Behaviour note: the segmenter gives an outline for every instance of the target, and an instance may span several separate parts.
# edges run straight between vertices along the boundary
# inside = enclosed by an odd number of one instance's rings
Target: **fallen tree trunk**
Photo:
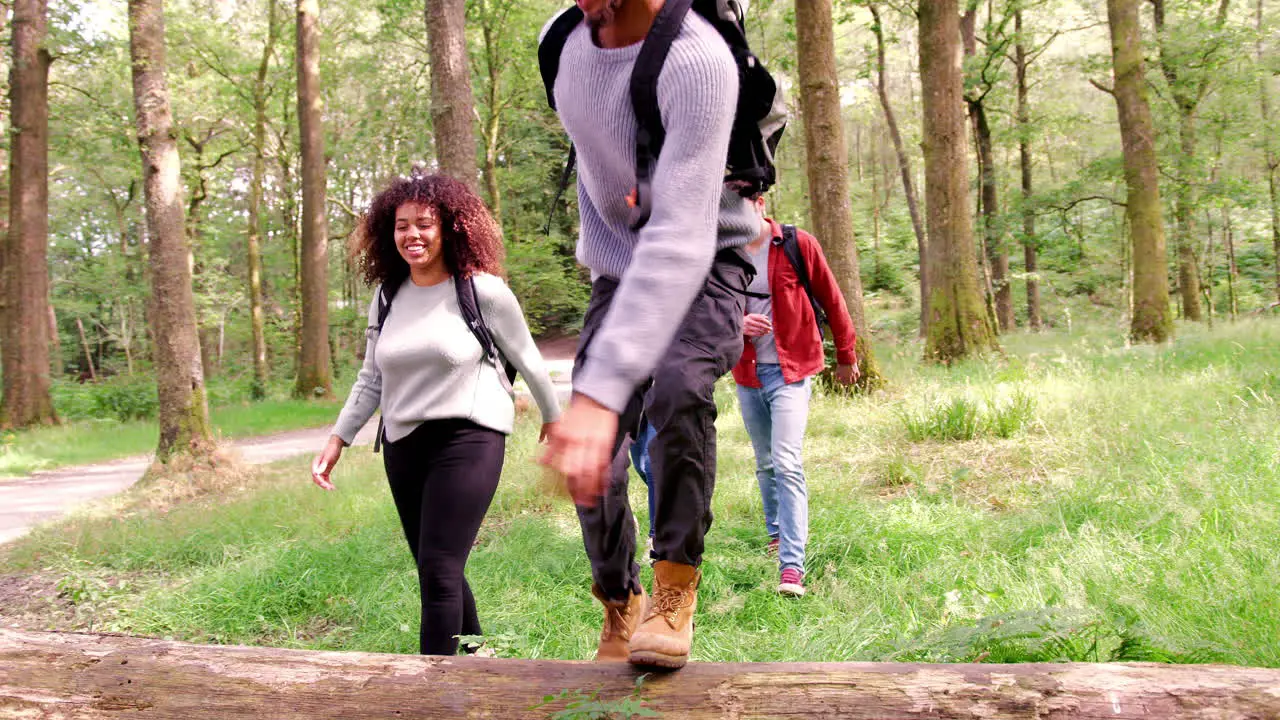
[[[0,718],[242,718],[254,720],[304,718],[539,718],[564,707],[564,700],[534,710],[544,697],[569,689],[613,702],[633,693],[637,673],[628,666],[575,662],[431,657],[197,645],[140,638],[0,630]],[[883,718],[1076,720],[1098,718],[1260,720],[1280,717],[1280,670],[1219,666],[1173,666],[1150,664],[1103,664],[945,665],[874,663],[694,663],[679,672],[649,675],[639,690],[647,706],[669,719]]]

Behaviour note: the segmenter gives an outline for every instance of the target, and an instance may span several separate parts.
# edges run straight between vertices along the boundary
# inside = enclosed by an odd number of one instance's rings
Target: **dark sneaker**
[[[797,597],[801,597],[805,594],[806,590],[803,583],[803,574],[799,570],[792,568],[786,568],[781,571],[781,578],[777,590],[780,594]]]
[[[780,542],[779,538],[771,538],[765,547],[766,554],[772,556],[777,554],[778,552]]]

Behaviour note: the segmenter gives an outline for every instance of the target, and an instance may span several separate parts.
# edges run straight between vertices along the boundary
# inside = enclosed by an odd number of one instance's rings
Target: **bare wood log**
[[[629,665],[579,662],[452,658],[195,645],[141,638],[0,630],[0,717],[91,719],[104,718],[307,718],[533,718],[550,716],[552,709],[533,709],[543,697],[567,690],[599,693],[600,700],[619,699],[631,693],[637,674]],[[1093,718],[1255,720],[1280,717],[1280,670],[1207,665],[1107,664],[942,665],[879,663],[695,663],[678,672],[650,675],[640,690],[649,707],[672,719],[880,718],[1089,720]]]

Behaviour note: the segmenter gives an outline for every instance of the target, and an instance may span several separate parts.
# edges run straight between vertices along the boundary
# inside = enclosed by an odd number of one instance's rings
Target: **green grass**
[[[871,399],[815,395],[806,450],[811,519],[806,598],[779,597],[775,562],[766,556],[752,454],[731,392],[721,387],[719,475],[701,589],[695,661],[838,660],[996,661],[1110,660],[1217,661],[1280,668],[1280,552],[1280,321],[1252,321],[1214,329],[1179,327],[1180,339],[1165,347],[1126,347],[1121,327],[1003,338],[1005,357],[946,368],[920,365],[918,344],[881,345],[881,362],[894,385]],[[153,514],[73,518],[12,545],[0,557],[0,574],[34,574],[61,595],[50,609],[30,609],[31,622],[214,642],[409,653],[416,649],[417,585],[377,457],[357,448],[337,468],[333,494],[311,488],[303,459],[273,466],[250,489]],[[505,657],[586,659],[592,655],[599,622],[575,517],[565,500],[546,494],[534,463],[536,425],[526,421],[510,442],[505,476],[467,569],[491,647]],[[966,440],[912,435],[903,414],[966,397],[988,428]],[[632,486],[633,507],[643,508],[643,485]]]
[[[0,478],[25,475],[37,470],[47,470],[65,466],[104,461],[154,452],[158,441],[158,426],[154,420],[120,420],[108,418],[70,420],[60,425],[0,434]],[[245,437],[293,429],[322,426],[333,422],[341,408],[341,401],[304,401],[274,397],[255,403],[228,399],[225,403],[211,408],[210,419],[216,433],[225,438]]]

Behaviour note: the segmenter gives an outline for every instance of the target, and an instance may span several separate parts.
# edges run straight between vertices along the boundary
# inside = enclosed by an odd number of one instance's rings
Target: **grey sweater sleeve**
[[[375,290],[368,314],[367,344],[363,365],[333,428],[332,433],[342,439],[346,445],[350,445],[359,431],[370,419],[381,404],[382,376],[375,362],[375,353],[379,332],[375,329],[377,321],[377,299],[381,289],[380,285]]]
[[[554,387],[541,355],[532,337],[517,299],[507,285],[500,278],[490,275],[476,275],[476,284],[478,299],[484,319],[503,358],[514,365],[528,385],[541,414],[544,423],[557,421],[561,411]]]
[[[714,52],[671,54],[658,81],[658,99],[666,136],[653,176],[652,216],[639,234],[636,247],[603,323],[587,350],[587,360],[575,381],[575,390],[620,413],[635,387],[652,373],[706,279],[716,251],[718,209],[723,187],[724,167],[736,105],[738,82],[736,66],[723,44]],[[584,193],[579,194],[588,204],[582,209],[583,233],[592,231],[587,220],[598,213]]]

